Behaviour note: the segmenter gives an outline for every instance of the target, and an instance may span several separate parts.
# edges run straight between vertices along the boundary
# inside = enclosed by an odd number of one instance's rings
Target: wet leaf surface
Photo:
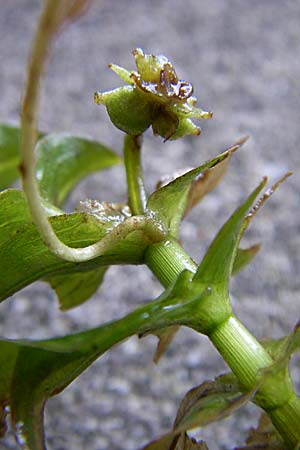
[[[95,259],[84,263],[70,263],[62,260],[51,253],[43,242],[36,228],[32,223],[28,209],[22,192],[17,190],[8,190],[0,193],[0,299],[3,300],[15,292],[34,281],[60,275],[68,275],[80,272],[87,272],[107,265],[127,263],[136,264],[142,263],[144,251],[150,241],[146,233],[137,227],[124,238],[115,241],[107,252]],[[109,221],[105,223],[101,222],[91,215],[82,213],[75,213],[56,216],[50,219],[52,226],[62,241],[71,246],[80,247],[89,245],[106,236],[114,227]],[[73,279],[76,285],[77,280]]]

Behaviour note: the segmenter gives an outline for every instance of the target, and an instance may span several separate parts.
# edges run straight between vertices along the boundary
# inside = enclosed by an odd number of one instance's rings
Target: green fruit
[[[128,134],[133,135],[140,135],[151,125],[152,119],[152,109],[153,111],[152,103],[147,100],[147,94],[140,93],[134,86],[125,86],[106,93],[102,94],[102,100],[106,107],[111,120],[116,127]]]

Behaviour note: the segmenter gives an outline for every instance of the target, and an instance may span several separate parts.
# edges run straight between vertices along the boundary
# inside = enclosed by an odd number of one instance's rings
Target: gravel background
[[[87,15],[63,33],[57,41],[43,89],[40,128],[49,131],[67,131],[101,140],[119,151],[122,146],[122,134],[109,123],[104,109],[93,104],[92,92],[118,86],[118,78],[106,68],[110,61],[133,69],[132,49],[139,46],[148,52],[164,53],[173,61],[179,75],[193,83],[201,107],[214,110],[214,120],[202,123],[203,136],[166,144],[148,134],[145,140],[145,166],[149,191],[160,176],[186,166],[194,166],[224,149],[241,136],[249,134],[251,139],[243,150],[232,159],[231,168],[223,182],[189,217],[182,227],[182,235],[186,248],[196,260],[200,259],[215,233],[234,208],[265,174],[273,180],[291,168],[298,173],[279,190],[253,224],[245,240],[250,243],[264,241],[263,249],[254,263],[232,282],[232,292],[236,313],[257,336],[278,336],[289,331],[299,317],[300,229],[299,199],[300,83],[300,2],[293,0],[212,1],[192,0],[121,0],[113,2],[96,0]],[[221,359],[206,339],[183,328],[159,366],[151,363],[156,339],[132,339],[110,352],[88,370],[60,396],[51,400],[46,411],[48,450],[105,450],[134,450],[170,427],[179,401],[188,389],[225,369]],[[60,314],[54,295],[46,285],[37,283],[23,290],[1,306],[1,336],[39,338],[84,329],[121,316],[143,302],[158,295],[162,289],[147,269],[140,267],[112,267],[101,289],[87,304],[68,313]],[[0,27],[1,88],[0,120],[17,121],[27,53],[41,2],[36,0],[1,0]],[[65,209],[71,210],[82,198],[93,197],[110,201],[125,199],[124,175],[120,167],[81,181]],[[229,449],[243,442],[248,424],[255,424],[257,410],[252,406],[231,418],[204,430],[200,436],[207,440],[210,450]],[[16,448],[13,438],[9,436],[0,445],[5,450]],[[299,359],[293,370],[295,381],[299,387]]]

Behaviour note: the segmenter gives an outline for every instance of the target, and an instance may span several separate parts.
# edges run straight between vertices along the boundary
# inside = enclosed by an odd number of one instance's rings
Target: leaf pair
[[[239,244],[242,236],[250,221],[270,195],[289,174],[287,174],[260,198],[249,213],[249,211],[256,198],[267,182],[265,178],[260,184],[224,225],[214,239],[196,272],[193,279],[193,283],[199,285],[199,291],[210,290],[210,296],[207,296],[207,300],[202,300],[203,305],[198,307],[197,311],[193,311],[196,322],[195,326],[198,331],[206,334],[220,322],[228,317],[231,313],[231,308],[228,293],[230,276],[235,273],[243,267],[253,258],[259,247],[255,246],[245,250],[239,249]],[[169,344],[176,330],[173,328],[164,332],[160,331],[159,336],[160,342],[154,359],[157,361]],[[187,286],[185,291],[188,292],[191,288]],[[188,325],[193,326],[190,322]],[[172,183],[176,184],[176,180]]]
[[[143,334],[165,328],[171,325],[186,325],[199,328],[204,332],[212,325],[204,322],[212,318],[212,311],[215,320],[217,310],[205,312],[214,299],[223,301],[231,270],[241,234],[246,223],[245,215],[258,193],[263,187],[264,181],[248,198],[223,227],[212,244],[195,275],[188,272],[182,273],[171,287],[154,302],[150,303],[120,320],[95,329],[62,338],[34,342],[30,341],[0,341],[0,364],[2,369],[0,377],[0,405],[11,407],[12,421],[20,442],[35,450],[44,450],[42,414],[45,401],[62,390],[100,355],[113,345],[134,334]],[[13,253],[11,243],[16,241],[15,252],[23,251],[22,263],[31,277],[38,269],[44,274],[52,270],[51,274],[78,270],[78,265],[62,262],[49,253],[38,239],[36,231],[31,223],[24,199],[20,191],[5,191],[0,198],[2,205],[2,229],[0,247],[9,266],[19,261]],[[246,399],[235,391],[226,392],[224,396],[222,384],[222,396],[213,394],[205,399],[196,392],[197,402],[187,409],[179,421],[181,427],[176,434],[203,423],[205,416],[214,420],[222,417]],[[52,217],[53,225],[65,240],[74,245],[83,245],[90,241],[92,236],[96,241],[100,234],[105,232],[107,224],[100,226],[98,220],[91,215],[74,214]],[[136,235],[130,243],[125,240],[117,244],[115,250],[98,260],[80,265],[82,272],[93,269],[92,264],[105,265],[116,258],[136,258],[137,250],[132,251],[132,243],[137,243]],[[218,246],[224,251],[219,258],[215,252]],[[144,235],[138,246],[143,253]],[[12,266],[11,280],[15,275],[16,265]],[[203,411],[208,408],[211,412],[210,417]],[[6,416],[4,408],[0,417]],[[41,267],[41,261],[45,261],[45,265]],[[33,252],[28,249],[25,245],[29,245]]]

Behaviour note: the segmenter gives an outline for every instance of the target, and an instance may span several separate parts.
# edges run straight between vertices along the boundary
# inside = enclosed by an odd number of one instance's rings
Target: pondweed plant
[[[2,301],[35,280],[46,280],[57,293],[62,311],[85,302],[101,283],[108,266],[114,264],[146,264],[165,288],[162,295],[120,319],[89,330],[57,338],[36,341],[1,339],[0,344],[0,431],[4,437],[8,413],[18,443],[22,449],[41,450],[46,448],[43,427],[43,409],[48,398],[59,393],[107,350],[130,336],[158,335],[159,343],[156,359],[161,356],[179,326],[187,326],[208,337],[227,363],[231,371],[192,389],[181,402],[172,431],[142,448],[149,450],[192,450],[208,448],[204,442],[197,442],[186,433],[221,419],[251,401],[263,410],[258,428],[251,431],[243,449],[298,449],[300,444],[300,399],[295,393],[289,371],[289,359],[300,346],[299,325],[289,335],[277,340],[258,341],[235,316],[229,294],[230,277],[249,263],[258,250],[257,246],[241,250],[240,240],[255,214],[289,173],[265,191],[267,179],[263,179],[220,229],[200,264],[195,263],[184,250],[178,238],[180,223],[192,207],[219,182],[232,155],[246,139],[241,140],[225,152],[159,187],[150,196],[145,192],[141,159],[142,135],[149,127],[166,141],[201,133],[191,119],[211,118],[211,114],[197,107],[191,84],[180,79],[170,61],[164,56],[146,55],[140,48],[133,51],[137,70],[129,71],[113,64],[110,68],[127,84],[112,91],[94,94],[96,103],[104,104],[114,125],[124,132],[124,163],[127,177],[128,203],[121,204],[93,201],[84,202],[81,211],[66,215],[60,207],[73,187],[83,176],[122,162],[115,153],[100,143],[67,135],[38,133],[38,110],[40,82],[53,39],[62,26],[82,12],[87,3],[83,0],[46,0],[31,51],[21,117],[21,130],[7,125],[1,125],[0,183],[2,190],[17,178],[19,168],[24,190],[12,189],[3,190],[0,196],[0,296]]]

